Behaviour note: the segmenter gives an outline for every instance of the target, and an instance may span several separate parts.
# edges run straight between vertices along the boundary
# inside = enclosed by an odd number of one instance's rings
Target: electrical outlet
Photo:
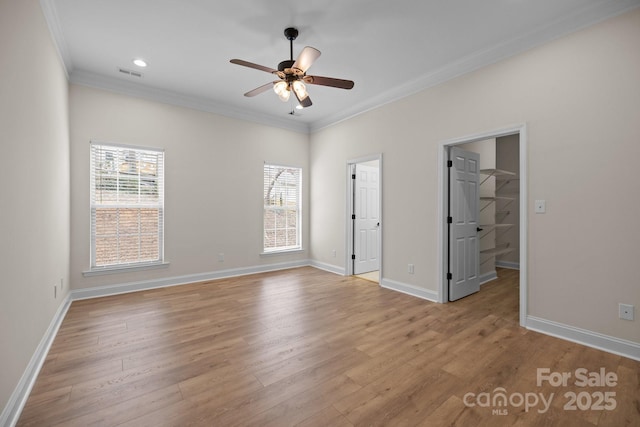
[[[224,262],[224,253],[219,253],[218,256],[218,262]]]
[[[408,273],[410,274],[414,274],[414,264],[408,264]]]
[[[332,251],[332,257],[333,257],[335,258],[337,253],[335,249],[333,250]]]
[[[619,318],[625,320],[633,321],[634,319],[634,306],[632,305],[624,304],[620,303],[619,306]]]

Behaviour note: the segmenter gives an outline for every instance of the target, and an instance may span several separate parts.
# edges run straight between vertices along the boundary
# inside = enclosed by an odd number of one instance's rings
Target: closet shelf
[[[501,177],[515,177],[517,174],[513,172],[508,171],[499,169],[481,169],[480,172],[481,174],[490,176]]]
[[[508,228],[513,226],[515,224],[497,223],[495,224],[480,224],[479,227],[486,231],[493,230],[491,229],[498,228]]]
[[[486,232],[480,235],[480,239],[490,234],[492,230],[505,230],[515,225],[508,223],[501,223],[500,220],[504,219],[511,212],[505,208],[511,203],[518,200],[517,195],[501,193],[497,192],[507,185],[510,181],[519,179],[516,173],[509,171],[498,169],[481,169],[479,173],[487,177],[480,181],[481,186],[488,181],[491,176],[495,177],[495,184],[493,188],[493,192],[494,196],[488,197],[480,197],[481,201],[487,202],[481,207],[480,211],[485,210],[494,203],[501,201],[501,210],[496,210],[492,219],[484,219],[490,221],[495,221],[495,223],[479,224],[479,228]],[[509,247],[508,243],[501,245],[494,245],[496,247],[480,250],[480,254],[485,256],[486,259],[480,263],[483,264],[492,261],[493,257],[509,253],[516,249]]]
[[[480,200],[485,201],[494,201],[501,200],[510,201],[514,201],[517,199],[514,197],[500,196],[496,196],[494,197],[480,197]]]
[[[511,248],[493,248],[489,249],[481,250],[480,253],[484,255],[492,256],[496,256],[508,253],[513,251],[515,249]]]

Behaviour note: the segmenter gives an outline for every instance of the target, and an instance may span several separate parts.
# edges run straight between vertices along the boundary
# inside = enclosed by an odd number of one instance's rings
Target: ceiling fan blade
[[[306,46],[302,51],[296,60],[292,67],[301,70],[304,74],[307,70],[322,53],[318,50],[310,46]]]
[[[244,96],[248,97],[252,97],[262,93],[272,88],[274,83],[277,83],[275,82],[270,82],[266,84],[265,84],[250,91],[244,94]]]
[[[297,91],[292,91],[296,97],[300,105],[304,108],[306,108],[312,105],[312,102],[309,96],[308,95],[304,98],[302,99],[301,100],[296,92]]]
[[[231,63],[251,68],[263,71],[274,74],[277,74],[278,70],[257,64],[242,60],[238,59],[231,59],[230,61]]]
[[[308,84],[312,84],[332,87],[346,89],[352,89],[354,86],[354,82],[350,80],[341,79],[319,76],[306,75],[308,76],[304,76],[303,81]]]

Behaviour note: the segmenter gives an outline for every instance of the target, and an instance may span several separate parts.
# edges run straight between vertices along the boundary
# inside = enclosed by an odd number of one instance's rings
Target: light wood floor
[[[522,329],[518,325],[517,271],[500,270],[500,279],[484,285],[479,293],[451,304],[437,304],[384,289],[360,278],[338,276],[312,268],[303,268],[76,302],[72,303],[21,416],[18,425],[131,426],[347,426],[358,425],[449,426],[640,426],[640,363],[631,360]],[[536,368],[549,368],[551,372],[573,372],[578,368],[616,373],[618,380],[616,387],[579,388],[571,381],[567,387],[536,386]],[[615,392],[615,410],[564,410],[566,392]],[[541,414],[542,404],[525,411],[514,393],[542,393],[547,400],[554,393],[549,410]],[[484,402],[479,396],[495,396],[500,386],[515,404],[502,407],[464,405]],[[492,409],[507,410],[507,415],[492,414]]]

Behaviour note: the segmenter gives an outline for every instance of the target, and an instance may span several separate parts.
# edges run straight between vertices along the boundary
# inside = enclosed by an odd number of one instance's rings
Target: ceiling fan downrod
[[[293,42],[297,37],[299,33],[296,28],[291,27],[285,29],[284,32],[285,37],[290,41],[290,60],[286,60],[279,63],[278,68],[279,71],[284,72],[285,69],[292,67],[295,62],[293,58]]]
[[[297,37],[299,33],[297,29],[292,27],[291,27],[284,29],[284,34],[286,38],[290,41],[290,60],[293,60],[293,42]]]

